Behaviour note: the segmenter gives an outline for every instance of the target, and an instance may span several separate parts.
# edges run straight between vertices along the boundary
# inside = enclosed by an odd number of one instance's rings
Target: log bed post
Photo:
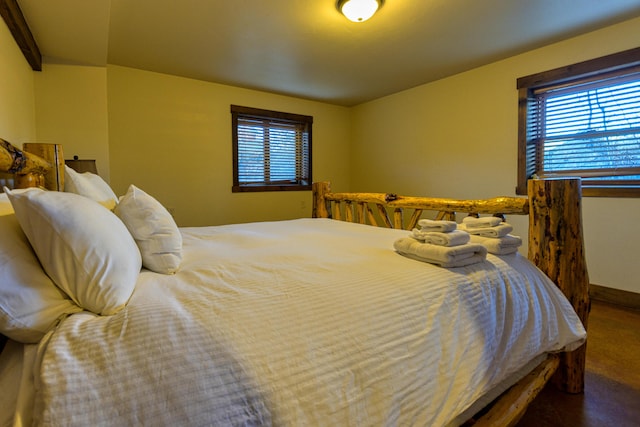
[[[330,186],[329,182],[314,182],[312,185],[313,190],[312,213],[312,218],[328,218],[330,217],[329,213],[330,211],[327,205],[327,201],[324,195],[330,192]]]
[[[529,238],[528,257],[535,264],[559,287],[569,300],[586,329],[590,306],[589,295],[589,281],[584,250],[581,207],[581,179],[568,179],[529,180],[528,186],[529,206]],[[560,365],[553,379],[557,387],[566,392],[573,393],[581,393],[584,389],[586,343],[574,351],[560,354]]]
[[[50,143],[23,143],[23,152],[33,154],[45,160],[51,164],[49,170],[45,171],[43,177],[44,181],[41,185],[49,190],[58,191],[64,191],[64,166],[65,164],[62,145]]]

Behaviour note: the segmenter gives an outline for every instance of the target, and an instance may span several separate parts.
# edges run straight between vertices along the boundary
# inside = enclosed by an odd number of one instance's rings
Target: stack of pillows
[[[111,315],[124,308],[132,294],[142,267],[158,273],[173,274],[177,272],[182,260],[182,236],[172,216],[157,200],[132,184],[119,200],[108,184],[97,175],[89,173],[80,174],[65,166],[65,192],[46,191],[41,189],[11,190],[5,188],[5,194],[0,194],[0,319],[0,332],[14,340],[27,343],[37,342],[66,315],[85,310],[100,315]]]

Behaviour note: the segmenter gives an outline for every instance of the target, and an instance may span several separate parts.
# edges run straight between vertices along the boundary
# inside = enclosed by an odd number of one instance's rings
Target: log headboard
[[[19,149],[6,140],[0,138],[0,172],[5,172],[14,175],[15,188],[42,187],[52,190],[62,190],[64,186],[64,159],[61,145],[44,143],[25,143],[23,149]]]
[[[328,182],[314,183],[313,217],[328,218],[392,228],[411,230],[417,223],[424,211],[435,211],[438,219],[455,220],[456,213],[476,215],[487,214],[502,216],[508,214],[529,215],[528,240],[528,258],[544,272],[562,291],[570,301],[586,328],[589,309],[589,281],[584,250],[581,207],[581,180],[575,179],[531,180],[528,184],[528,197],[503,197],[481,200],[461,200],[402,196],[386,193],[332,193]],[[584,386],[584,373],[586,350],[586,344],[571,353],[563,353],[554,380],[560,389],[573,393],[583,392]]]

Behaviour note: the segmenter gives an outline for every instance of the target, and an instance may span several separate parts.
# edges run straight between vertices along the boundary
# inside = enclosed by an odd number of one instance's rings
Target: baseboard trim
[[[590,284],[590,289],[589,294],[591,299],[639,310],[640,310],[640,293],[631,292],[607,287],[594,284]]]

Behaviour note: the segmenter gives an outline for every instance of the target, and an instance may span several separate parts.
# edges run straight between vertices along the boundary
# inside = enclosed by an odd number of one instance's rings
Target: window
[[[589,196],[640,197],[640,47],[627,51],[518,79],[519,101],[519,122],[518,194],[526,194],[526,181],[533,176],[548,177],[578,176],[582,178],[583,195]]]
[[[233,192],[260,191],[311,190],[311,142],[313,117],[232,105],[233,165]]]

